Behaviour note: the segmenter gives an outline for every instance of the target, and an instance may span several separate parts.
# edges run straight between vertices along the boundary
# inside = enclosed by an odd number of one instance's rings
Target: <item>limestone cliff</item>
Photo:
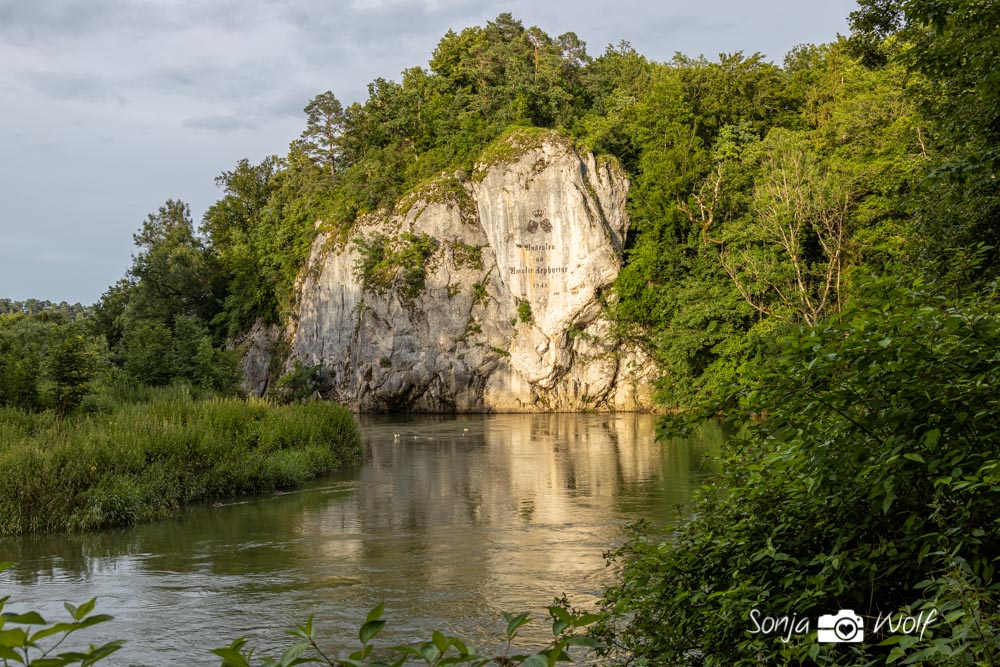
[[[296,361],[322,367],[331,398],[359,410],[453,411],[636,410],[651,408],[649,385],[652,364],[640,351],[617,340],[602,313],[601,297],[617,277],[628,220],[625,205],[629,181],[615,165],[578,152],[557,134],[515,135],[493,147],[470,178],[443,177],[406,196],[391,214],[362,217],[347,240],[318,235],[300,289],[299,312],[283,333],[290,349],[289,365]],[[248,389],[263,390],[268,345],[275,332],[257,331],[246,362]]]

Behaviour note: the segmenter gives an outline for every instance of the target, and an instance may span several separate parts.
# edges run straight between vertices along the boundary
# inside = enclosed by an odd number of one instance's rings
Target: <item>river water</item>
[[[552,414],[545,415],[361,418],[366,450],[364,465],[296,492],[189,509],[176,519],[130,529],[87,534],[31,537],[0,542],[0,560],[16,564],[0,576],[0,596],[11,595],[6,611],[39,610],[48,621],[66,620],[63,602],[79,603],[96,596],[98,613],[113,614],[115,620],[90,630],[75,643],[128,639],[108,665],[219,665],[209,651],[242,636],[269,654],[288,643],[282,632],[313,614],[325,648],[343,654],[357,647],[357,628],[370,608],[384,600],[389,623],[383,635],[388,646],[428,639],[432,628],[463,636],[478,646],[490,646],[501,628],[500,611],[532,611],[540,618],[554,597],[565,593],[575,606],[590,606],[613,579],[602,554],[622,540],[622,525],[641,518],[667,523],[683,512],[721,440],[721,433],[711,429],[688,441],[654,442],[654,418],[647,415]],[[547,623],[535,622],[521,632],[525,644],[541,646],[549,634]]]

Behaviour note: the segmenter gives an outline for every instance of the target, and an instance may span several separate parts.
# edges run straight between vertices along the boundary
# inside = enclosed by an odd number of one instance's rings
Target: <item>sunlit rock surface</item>
[[[548,134],[504,152],[491,163],[478,164],[472,178],[444,177],[404,197],[391,215],[363,217],[353,229],[351,239],[333,239],[322,233],[314,243],[305,278],[301,281],[299,311],[285,333],[291,352],[286,364],[322,365],[329,398],[360,410],[453,411],[650,410],[652,363],[636,348],[621,343],[602,314],[602,298],[618,274],[628,220],[625,205],[629,182],[615,164],[580,154],[559,135]],[[355,239],[383,239],[390,252],[400,252],[423,234],[437,241],[435,249],[423,265],[423,289],[414,290],[404,269],[364,285],[359,268],[364,258]],[[253,390],[260,390],[263,363],[258,344],[253,362],[245,365],[248,377],[257,378]]]

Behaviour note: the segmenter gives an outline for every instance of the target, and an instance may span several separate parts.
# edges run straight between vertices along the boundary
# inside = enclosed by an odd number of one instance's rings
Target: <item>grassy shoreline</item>
[[[59,420],[51,413],[30,413],[10,408],[0,408],[0,535],[87,530],[128,525],[170,517],[185,505],[229,497],[295,488],[309,480],[358,463],[361,452],[360,435],[351,413],[338,405],[315,403],[280,406],[260,400],[229,398],[194,399],[184,388],[172,387],[152,391],[142,403],[104,402],[97,412]]]

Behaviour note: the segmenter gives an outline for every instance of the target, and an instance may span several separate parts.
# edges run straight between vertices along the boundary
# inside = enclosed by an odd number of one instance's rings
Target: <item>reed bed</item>
[[[311,479],[357,464],[361,454],[360,435],[351,413],[340,406],[320,402],[279,406],[262,400],[231,398],[195,398],[183,386],[151,390],[141,403],[105,398],[85,413],[61,420],[50,413],[29,414],[16,409],[0,408],[0,535],[61,531],[79,531],[127,525],[170,517],[186,504],[294,488]]]

